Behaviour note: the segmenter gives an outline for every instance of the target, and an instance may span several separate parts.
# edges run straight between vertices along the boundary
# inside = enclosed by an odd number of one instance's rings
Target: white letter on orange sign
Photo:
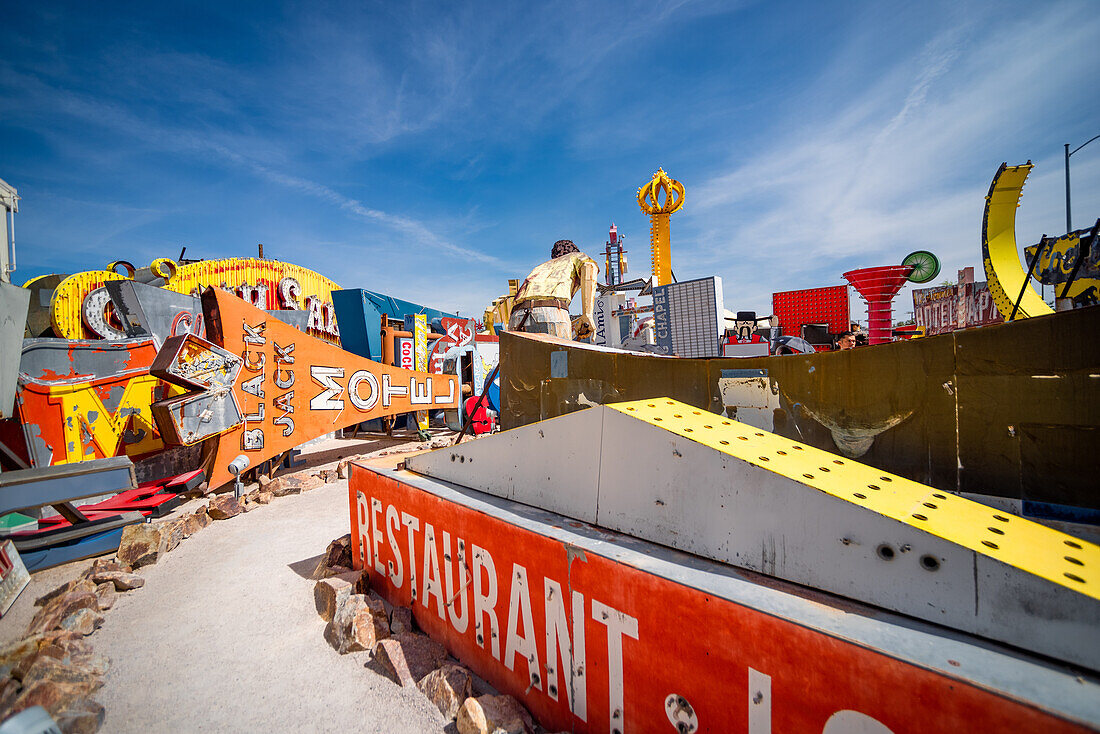
[[[468,626],[468,605],[466,591],[469,581],[469,570],[466,563],[465,554],[465,541],[461,538],[457,538],[458,556],[458,573],[460,585],[456,592],[452,570],[451,541],[449,532],[443,530],[445,572],[445,588],[447,599],[448,614],[453,628],[460,634],[465,632]],[[460,600],[462,610],[460,615],[455,611]]]
[[[876,719],[856,711],[848,710],[842,710],[833,714],[825,724],[822,734],[894,734],[891,730]]]
[[[379,387],[377,379],[369,370],[358,370],[350,377],[348,385],[348,396],[353,405],[361,411],[369,411],[377,404],[379,395]],[[359,385],[365,381],[370,389],[368,397],[363,399],[358,392]]]
[[[593,599],[592,604],[592,618],[598,622],[607,626],[608,642],[608,661],[610,729],[626,732],[624,704],[623,659],[622,637],[624,634],[634,639],[638,639],[638,620],[622,612]]]
[[[560,660],[565,669],[564,674],[566,700],[572,712],[582,721],[586,721],[586,689],[582,678],[585,665],[585,629],[584,596],[575,590],[572,599],[573,627],[572,640],[570,639],[563,595],[559,582],[544,577],[546,623],[547,689],[551,698],[557,701],[560,679],[556,666]]]
[[[410,399],[410,403],[416,405],[430,405],[432,401],[432,378],[425,378],[424,382],[420,383],[416,378],[410,378],[410,388],[411,392]],[[420,387],[423,387],[423,391],[421,391]]]
[[[454,402],[455,396],[455,391],[456,379],[444,377],[445,380],[449,388],[449,394],[445,396],[435,396],[433,401],[437,404],[449,404]]]
[[[509,616],[506,630],[507,636],[504,663],[512,671],[514,655],[520,653],[525,657],[528,667],[530,685],[542,691],[540,671],[541,667],[538,656],[526,570],[523,566],[513,564],[509,605]],[[520,634],[517,625],[521,613],[524,634]]]
[[[494,657],[500,660],[499,637],[499,624],[495,609],[497,601],[497,578],[494,561],[489,553],[476,545],[472,545],[474,565],[473,572],[473,604],[476,638],[479,645],[486,648],[485,637],[489,637],[491,641],[491,650]],[[481,571],[483,567],[487,572],[488,588],[483,596],[481,589]],[[482,618],[483,614],[489,618],[489,635],[485,635],[485,629],[482,624]]]
[[[266,339],[264,335],[266,328],[266,321],[261,322],[254,327],[250,326],[242,321],[242,326],[244,331],[243,340],[245,344],[256,345],[262,346],[266,343]]]
[[[396,508],[392,505],[388,505],[386,509],[387,531],[387,536],[395,561],[388,562],[389,572],[391,581],[396,588],[401,588],[403,581],[403,570],[402,557],[395,537],[394,532],[400,530],[400,520]]]
[[[384,372],[381,379],[382,407],[389,407],[391,403],[391,398],[395,396],[398,397],[404,397],[408,395],[408,388],[404,386],[392,386],[390,375]]]
[[[357,533],[359,549],[359,559],[361,564],[360,568],[365,570],[370,566],[370,562],[367,556],[369,546],[368,539],[368,505],[366,496],[361,492],[357,492],[356,498],[357,506]]]
[[[749,668],[748,673],[748,734],[771,734],[772,729],[771,702],[771,676]]]
[[[415,531],[419,529],[420,523],[418,518],[402,511],[401,515],[403,523],[407,528],[408,546],[410,561],[409,565],[411,600],[413,602],[417,601],[418,591],[417,578],[415,572],[416,566],[415,539],[414,535]]]
[[[373,557],[374,571],[384,578],[386,574],[385,568],[382,564],[379,554],[379,546],[383,537],[381,526],[379,524],[379,517],[382,512],[383,507],[381,501],[372,497],[371,500],[371,548]]]
[[[423,590],[421,596],[421,604],[428,609],[428,601],[430,596],[435,596],[437,600],[437,613],[441,620],[446,621],[446,619],[437,545],[436,545],[433,525],[426,522],[424,527],[423,568]]]
[[[310,368],[311,379],[326,389],[310,400],[310,409],[315,410],[342,410],[344,406],[343,400],[338,398],[343,389],[333,378],[343,378],[344,374],[343,368],[335,368],[313,365]]]

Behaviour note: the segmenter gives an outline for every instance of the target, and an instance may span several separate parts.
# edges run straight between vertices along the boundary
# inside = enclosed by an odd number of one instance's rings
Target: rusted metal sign
[[[820,595],[675,552],[504,500],[485,500],[410,472],[353,465],[349,493],[353,564],[370,572],[371,587],[393,604],[411,607],[418,625],[501,692],[517,696],[548,730],[583,732],[822,732],[826,734],[914,734],[951,731],[1085,732],[1092,729],[1099,717],[1094,682],[1012,651],[945,635],[938,628],[850,603],[841,606]]]
[[[173,444],[190,445],[238,426],[244,419],[232,389],[243,367],[241,358],[192,334],[170,338],[160,350],[151,368],[151,373],[160,378],[189,390],[201,390],[198,394],[189,394],[156,403],[152,407],[152,413],[165,440]]]
[[[210,473],[211,486],[217,486],[233,478],[226,467],[232,459],[243,452],[252,467],[308,440],[369,419],[419,410],[456,408],[460,399],[457,378],[452,375],[433,375],[423,371],[414,372],[368,360],[303,333],[220,289],[208,289],[202,296],[208,332],[215,343],[243,360],[243,368],[231,389],[243,414],[243,423],[221,435]]]
[[[300,311],[305,314],[306,326],[313,335],[335,342],[339,336],[331,294],[339,285],[314,271],[294,264],[255,258],[233,258],[200,261],[178,265],[166,257],[151,263],[151,276],[159,279],[166,290],[197,297],[205,287],[221,288],[262,309]],[[101,338],[117,339],[125,336],[123,324],[110,308],[111,298],[104,286],[108,282],[133,278],[107,269],[78,273],[64,278],[53,291],[51,302],[51,317],[54,332],[68,339]]]
[[[163,383],[149,371],[156,354],[156,345],[153,339],[130,339],[116,342],[34,339],[25,341],[21,359],[17,410],[32,463],[36,467],[124,455],[136,457],[160,451],[166,448],[151,414],[151,403],[183,391],[179,388]]]
[[[986,282],[970,283],[913,290],[914,313],[917,325],[925,327],[925,334],[929,336],[957,330],[1003,322],[1004,318],[998,310]]]

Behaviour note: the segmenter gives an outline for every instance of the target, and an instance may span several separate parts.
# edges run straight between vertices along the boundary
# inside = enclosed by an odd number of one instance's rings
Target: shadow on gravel
[[[312,579],[315,570],[325,556],[325,552],[315,556],[289,564],[288,567],[298,575],[303,578],[308,579]]]

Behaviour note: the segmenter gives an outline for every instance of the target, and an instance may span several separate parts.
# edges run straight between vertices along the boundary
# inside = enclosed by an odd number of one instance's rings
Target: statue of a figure
[[[595,261],[580,251],[571,240],[559,240],[553,244],[550,260],[538,265],[522,283],[516,294],[508,329],[536,333],[544,333],[566,339],[572,338],[574,331],[577,338],[584,338],[594,332],[593,314],[597,279],[599,268]],[[571,324],[569,318],[569,304],[579,289],[581,293],[581,314]]]

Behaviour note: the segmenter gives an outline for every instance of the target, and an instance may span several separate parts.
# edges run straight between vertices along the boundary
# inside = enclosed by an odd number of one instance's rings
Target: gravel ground
[[[349,531],[347,480],[341,480],[301,494],[284,497],[229,520],[212,523],[151,566],[138,570],[146,580],[144,588],[120,594],[101,629],[89,638],[96,652],[108,655],[112,666],[95,698],[107,708],[103,732],[453,732],[436,709],[418,691],[404,689],[369,666],[369,652],[338,655],[322,638],[325,625],[314,609],[311,574],[330,541]],[[34,574],[31,583],[0,622],[0,643],[21,637],[35,610],[34,599],[82,572],[91,561],[82,561]],[[339,458],[396,448],[393,439],[361,443],[329,438],[308,448],[309,471],[333,467]],[[192,501],[172,514],[195,511],[202,501]]]

